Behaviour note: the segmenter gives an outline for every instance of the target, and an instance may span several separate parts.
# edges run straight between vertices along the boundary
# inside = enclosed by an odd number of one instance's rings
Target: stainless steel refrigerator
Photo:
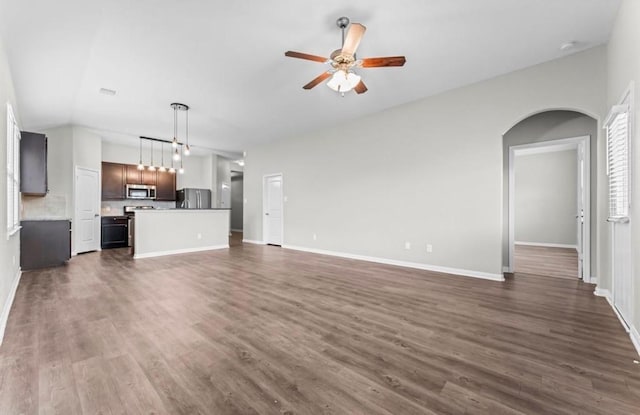
[[[211,208],[211,191],[208,189],[185,188],[177,191],[176,208],[185,209],[207,209]]]

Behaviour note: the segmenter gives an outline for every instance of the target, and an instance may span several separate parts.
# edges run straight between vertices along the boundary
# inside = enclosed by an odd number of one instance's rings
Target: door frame
[[[515,156],[519,153],[533,152],[560,151],[558,147],[564,147],[567,149],[579,149],[580,144],[584,146],[584,155],[583,176],[585,180],[584,187],[584,198],[586,201],[584,208],[584,239],[586,242],[583,246],[583,282],[589,283],[592,281],[591,270],[591,173],[590,169],[591,161],[590,135],[550,140],[540,142],[509,146],[508,172],[509,176],[508,194],[508,253],[509,257],[508,272],[514,273],[515,225]]]
[[[262,243],[266,245],[267,243],[267,220],[266,222],[265,217],[267,202],[267,179],[274,177],[280,177],[281,181],[282,190],[281,197],[281,207],[282,211],[281,220],[281,235],[282,237],[281,246],[284,246],[285,237],[284,230],[285,207],[284,204],[284,177],[282,173],[272,173],[263,175],[263,178],[262,185],[263,183],[262,196]]]
[[[102,182],[101,177],[101,170],[75,165],[73,180],[73,189],[74,217],[72,223],[72,257],[77,255],[77,246],[75,239],[77,234],[76,224],[79,224],[78,218],[79,216],[77,198],[77,177],[79,169],[97,173],[98,177],[98,183],[97,202],[99,219],[101,216],[101,186]],[[98,246],[97,251],[101,251],[101,235],[99,234]]]

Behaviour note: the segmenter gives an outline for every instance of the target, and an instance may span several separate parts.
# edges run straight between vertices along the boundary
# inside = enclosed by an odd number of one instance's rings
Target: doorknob
[[[270,214],[268,212],[264,214],[268,216]]]

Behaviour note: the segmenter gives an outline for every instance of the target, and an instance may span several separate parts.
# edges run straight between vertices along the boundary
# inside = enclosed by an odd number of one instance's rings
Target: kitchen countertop
[[[21,220],[21,222],[38,221],[67,221],[71,222],[71,218],[59,217],[61,218],[26,218]]]

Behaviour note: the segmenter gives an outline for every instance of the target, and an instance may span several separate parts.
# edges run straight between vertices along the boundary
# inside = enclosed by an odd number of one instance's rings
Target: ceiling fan
[[[402,66],[407,62],[404,56],[382,57],[356,59],[356,50],[364,34],[366,27],[358,23],[353,23],[349,26],[350,20],[346,17],[337,18],[336,25],[342,30],[342,48],[334,51],[329,58],[298,52],[290,51],[285,52],[285,56],[330,64],[331,68],[303,86],[303,89],[311,89],[329,78],[332,78],[326,85],[344,96],[344,93],[353,90],[358,94],[365,93],[368,89],[359,75],[354,72],[353,68],[368,68]],[[349,29],[345,38],[345,30],[348,25]]]

